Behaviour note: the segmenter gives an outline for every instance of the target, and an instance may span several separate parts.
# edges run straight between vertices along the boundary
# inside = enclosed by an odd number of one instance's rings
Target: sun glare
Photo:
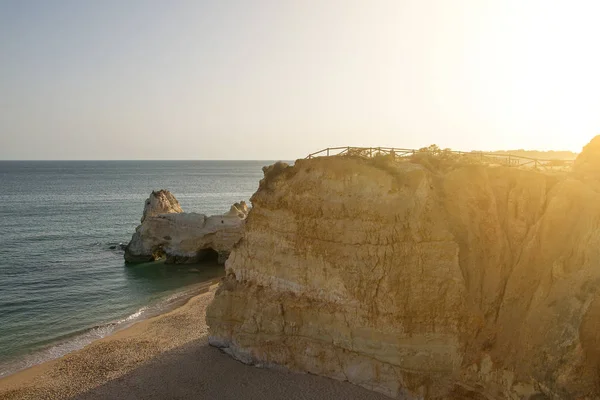
[[[477,51],[465,55],[466,70],[470,77],[476,109],[487,117],[497,120],[501,130],[512,131],[516,134],[542,136],[545,141],[537,146],[543,148],[561,148],[578,151],[598,132],[600,100],[600,54],[595,49],[600,30],[595,20],[600,12],[600,3],[594,2],[559,3],[550,1],[528,1],[524,2],[511,2],[494,9],[482,9],[483,15],[475,36],[468,39],[475,41]],[[520,126],[516,133],[515,126]]]

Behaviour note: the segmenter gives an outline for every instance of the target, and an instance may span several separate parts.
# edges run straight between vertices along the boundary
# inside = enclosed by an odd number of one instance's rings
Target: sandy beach
[[[213,284],[201,289],[201,293],[191,298],[183,305],[169,312],[140,322],[111,336],[92,343],[81,350],[58,359],[38,365],[9,376],[0,380],[0,399],[261,399],[385,399],[386,397],[347,383],[310,375],[251,367],[238,362],[207,344],[207,327],[205,321],[205,311],[217,287]]]

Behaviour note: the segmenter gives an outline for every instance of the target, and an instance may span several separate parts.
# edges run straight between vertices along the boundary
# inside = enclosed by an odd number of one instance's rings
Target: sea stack
[[[169,263],[193,263],[201,261],[207,257],[215,255],[218,263],[223,264],[229,255],[232,248],[241,238],[243,234],[245,221],[249,211],[245,202],[235,203],[226,214],[210,216],[197,213],[185,213],[174,195],[167,190],[153,191],[145,203],[141,224],[137,228],[125,250],[124,259],[129,263],[135,263],[148,262],[163,258]]]
[[[578,158],[574,173],[553,174],[500,166],[448,164],[439,170],[415,161],[370,160],[354,157],[327,157],[299,160],[293,166],[281,165],[265,169],[265,177],[251,200],[253,209],[243,238],[234,249],[226,265],[226,275],[209,309],[210,343],[245,363],[273,365],[347,381],[398,399],[591,399],[600,397],[600,189],[585,182],[580,176],[600,176],[598,137]]]

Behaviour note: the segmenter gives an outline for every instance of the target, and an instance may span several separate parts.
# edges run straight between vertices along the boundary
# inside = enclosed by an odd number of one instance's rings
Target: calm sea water
[[[223,268],[218,266],[178,266],[155,263],[132,266],[125,266],[118,243],[127,243],[140,220],[145,200],[153,189],[168,189],[178,198],[184,210],[212,214],[226,212],[235,201],[247,200],[257,188],[262,174],[261,167],[272,162],[266,161],[84,161],[24,162],[0,161],[0,376],[37,363],[66,354],[110,333],[122,326],[156,313],[190,293],[199,283],[223,275]]]

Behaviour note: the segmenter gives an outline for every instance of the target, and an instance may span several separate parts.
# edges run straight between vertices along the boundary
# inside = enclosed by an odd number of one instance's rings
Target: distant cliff
[[[132,263],[148,262],[163,258],[170,263],[193,263],[201,261],[207,257],[215,255],[219,263],[224,263],[234,245],[241,239],[248,210],[245,202],[235,203],[227,214],[210,216],[197,213],[184,213],[179,203],[173,194],[166,190],[152,191],[150,197],[145,201],[141,224],[137,228],[125,250],[124,257],[127,262]]]
[[[293,167],[280,164],[268,168],[255,196],[242,241],[237,245],[226,264],[227,275],[207,313],[212,343],[245,363],[273,364],[347,381],[399,398],[420,399],[588,399],[600,397],[600,190],[595,180],[600,177],[600,136],[580,155],[573,174],[550,175],[513,168],[455,164],[435,171],[417,163],[337,157],[298,160]]]

